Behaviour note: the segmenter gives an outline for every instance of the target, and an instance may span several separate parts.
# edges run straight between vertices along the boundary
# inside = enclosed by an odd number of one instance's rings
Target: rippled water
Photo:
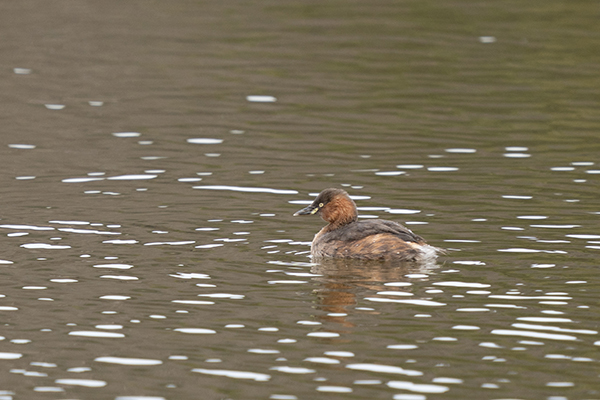
[[[445,2],[262,2],[6,2],[0,6],[3,39],[1,157],[3,161],[0,274],[3,284],[0,293],[0,399],[316,399],[590,399],[600,397],[598,279],[600,242],[598,188],[599,33],[596,3]],[[310,240],[324,223],[316,218],[291,217],[325,187],[344,187],[357,202],[361,218],[386,218],[404,223],[433,245],[449,249],[436,265],[394,265],[337,261],[310,263]]]

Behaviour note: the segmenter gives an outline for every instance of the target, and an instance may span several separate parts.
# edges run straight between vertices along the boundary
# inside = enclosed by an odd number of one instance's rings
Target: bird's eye
[[[324,203],[319,203],[319,207],[323,207],[324,205]]]

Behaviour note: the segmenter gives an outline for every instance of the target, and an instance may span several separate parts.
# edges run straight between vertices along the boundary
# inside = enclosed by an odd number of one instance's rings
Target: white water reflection
[[[103,275],[99,277],[101,278],[108,279],[113,279],[127,281],[132,281],[139,280],[139,277],[120,275]]]
[[[383,176],[397,176],[405,174],[407,172],[401,171],[379,171],[374,173],[376,174],[374,175]]]
[[[348,387],[338,386],[318,386],[315,391],[321,392],[342,393],[349,393],[353,392],[353,389]]]
[[[448,391],[449,387],[444,386],[440,385],[428,384],[416,384],[411,382],[405,381],[390,381],[387,385],[391,388],[397,389],[401,389],[419,393],[444,393]]]
[[[486,265],[486,263],[481,261],[470,261],[463,260],[459,261],[453,261],[453,264],[467,265],[471,265],[480,266]]]
[[[16,74],[23,75],[27,75],[32,73],[32,69],[26,68],[13,68],[13,72]]]
[[[223,140],[222,139],[208,138],[191,138],[186,140],[188,141],[186,142],[193,144],[219,144],[223,142]]]
[[[532,224],[534,225],[530,225],[530,227],[535,228],[555,229],[570,229],[582,227],[579,225],[569,225],[571,224],[556,225],[542,224],[544,225],[538,224]]]
[[[20,359],[23,355],[24,354],[18,353],[4,352],[0,352],[0,360],[9,360]]]
[[[201,335],[208,334],[216,334],[217,332],[211,329],[199,328],[177,328],[173,331],[190,334],[203,334]]]
[[[221,293],[213,293],[209,294],[200,294],[197,296],[204,297],[214,298],[225,299],[242,299],[246,296],[244,295],[237,294]]]
[[[175,246],[188,245],[196,243],[196,241],[180,241],[176,242],[154,242],[144,243],[144,246],[151,246],[166,245]]]
[[[565,296],[548,296],[550,295],[542,296],[530,296],[512,295],[509,294],[505,295],[491,295],[487,297],[491,298],[511,300],[571,300],[573,297]]]
[[[310,337],[327,338],[336,338],[340,336],[340,334],[336,332],[311,332],[306,335]]]
[[[122,301],[131,299],[131,296],[119,295],[102,295],[104,296],[100,296],[99,299],[106,300]]]
[[[505,152],[504,157],[511,158],[527,158],[531,157],[531,154],[523,153],[506,153]]]
[[[332,365],[336,364],[340,364],[339,360],[326,357],[309,357],[302,360],[305,361],[320,364],[328,364]]]
[[[477,150],[476,149],[468,148],[449,148],[444,150],[448,153],[469,154],[473,154],[477,152]]]
[[[353,357],[356,355],[352,352],[346,351],[327,351],[323,354],[333,357]]]
[[[107,356],[102,357],[97,357],[94,361],[98,362],[114,364],[122,365],[141,366],[148,366],[159,365],[163,363],[161,360],[150,359],[132,358],[119,357]]]
[[[125,335],[120,333],[109,332],[97,331],[73,331],[69,332],[70,337],[71,336],[93,337],[98,338],[121,338],[125,337]]]
[[[414,370],[410,370],[395,366],[384,365],[378,364],[357,363],[355,364],[350,364],[346,365],[346,369],[357,370],[374,372],[392,374],[397,374],[409,376],[422,376],[424,372]]]
[[[101,181],[105,179],[103,178],[83,177],[79,177],[81,178],[68,178],[62,179],[63,184],[64,183],[84,183],[88,182]]]
[[[179,272],[175,274],[170,274],[169,276],[181,279],[210,279],[210,276],[206,274],[202,273],[185,273]]]
[[[108,180],[145,180],[154,179],[159,175],[151,174],[130,174],[128,175],[121,175],[109,177],[105,178]]]
[[[228,186],[225,185],[209,185],[205,186],[194,186],[193,189],[214,190],[234,191],[241,192],[260,193],[283,194],[298,194],[298,191],[294,190],[280,189],[265,188],[257,187]]]
[[[59,379],[55,380],[56,385],[57,384],[63,385],[80,386],[94,388],[98,388],[106,386],[107,382],[105,381],[89,379],[70,379]]]
[[[247,379],[257,381],[268,381],[271,377],[271,375],[252,372],[245,371],[227,370],[205,369],[201,368],[196,368],[191,371],[196,372],[202,374],[218,376],[222,376],[230,378],[239,379]]]
[[[5,225],[0,225],[0,228],[9,229],[20,230],[24,230],[43,231],[53,230],[56,228],[44,226],[38,226],[11,224],[3,224]]]
[[[129,269],[134,267],[133,265],[127,264],[114,263],[110,263],[108,264],[97,264],[92,266],[95,268],[99,268],[116,269],[120,269],[124,270]]]
[[[36,392],[40,392],[44,393],[45,392],[64,392],[64,389],[59,387],[58,387],[39,386],[32,389]]]
[[[210,301],[190,300],[172,300],[171,302],[180,304],[199,305],[210,305],[215,304],[214,302]],[[185,333],[192,333],[194,332],[190,332],[182,331],[181,329],[178,331],[181,331]]]
[[[497,251],[501,252],[520,253],[539,253],[558,254],[565,254],[568,252],[561,250],[543,250],[539,249],[521,248],[508,248],[506,249],[498,249]]]
[[[316,372],[316,370],[307,368],[297,367],[281,366],[277,366],[275,367],[271,367],[270,370],[278,371],[279,372],[290,374],[312,374]]]
[[[141,136],[141,133],[137,132],[115,132],[117,133],[112,133],[113,136],[121,138],[133,138]]]
[[[36,147],[36,145],[28,144],[8,144],[9,149],[10,148],[19,149],[35,149]]]
[[[109,235],[121,235],[121,233],[119,232],[103,231],[88,229],[84,229],[64,228],[59,228],[56,230],[63,232],[75,233],[84,234],[88,234]]]
[[[516,330],[502,329],[495,329],[491,331],[491,334],[497,335],[510,336],[519,336],[535,338],[540,339],[545,339],[561,341],[574,341],[578,340],[577,337],[571,335],[555,334],[551,334],[539,332],[531,331]]]
[[[563,328],[552,326],[539,325],[519,323],[515,323],[511,325],[516,328],[531,330],[538,330],[558,332],[565,333],[576,333],[590,335],[597,335],[598,331],[594,330],[580,329],[571,329]]]
[[[128,174],[124,175],[120,175],[108,177],[85,177],[65,178],[60,181],[66,183],[81,183],[94,182],[106,180],[117,181],[126,181],[149,180],[154,179],[159,176],[155,174]]]
[[[364,299],[374,302],[383,302],[400,303],[416,305],[425,306],[429,307],[444,306],[448,304],[429,300],[424,300],[418,299],[412,300],[394,299],[380,298],[368,297]]]
[[[418,346],[413,344],[397,344],[395,345],[389,345],[386,347],[390,349],[403,350],[410,350],[418,348]]]
[[[507,199],[527,200],[533,199],[533,197],[532,196],[524,195],[503,195],[500,197]]]
[[[600,235],[592,234],[569,234],[564,236],[578,239],[591,240],[595,240],[600,239]]]
[[[96,328],[99,329],[105,329],[112,330],[119,329],[123,329],[123,325],[116,325],[112,324],[114,325],[96,325]]]
[[[280,351],[272,349],[248,349],[247,352],[255,354],[279,354],[280,352]]]
[[[65,105],[61,104],[46,104],[44,105],[47,109],[52,110],[61,110],[65,108]]]
[[[405,209],[386,209],[385,212],[392,214],[406,214],[404,215],[416,214],[421,213],[421,210]]]
[[[460,169],[456,167],[445,167],[439,166],[441,167],[428,167],[427,170],[433,172],[448,172],[457,171]]]
[[[273,96],[267,95],[249,95],[245,97],[248,102],[265,103],[269,103],[276,102],[277,98]]]
[[[375,293],[379,295],[396,296],[414,296],[414,293],[397,291],[380,291],[378,292]]]
[[[209,249],[219,247],[225,246],[222,244],[204,244],[206,245],[201,245],[195,246],[195,248],[204,249]]]
[[[64,245],[56,245],[44,243],[26,243],[28,244],[23,244],[19,247],[22,247],[28,249],[48,249],[57,250],[70,249],[71,247],[72,246]]]
[[[487,288],[492,286],[490,284],[474,283],[470,282],[450,281],[442,281],[440,282],[436,282],[432,283],[433,285],[440,286],[456,287],[477,288]]]

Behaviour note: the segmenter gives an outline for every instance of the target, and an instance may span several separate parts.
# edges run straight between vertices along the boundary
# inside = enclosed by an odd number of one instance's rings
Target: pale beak
[[[294,213],[293,216],[306,215],[318,213],[319,209],[318,205],[312,204]]]

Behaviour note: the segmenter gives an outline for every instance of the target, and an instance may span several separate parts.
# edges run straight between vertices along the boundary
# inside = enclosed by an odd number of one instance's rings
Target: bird
[[[310,215],[318,215],[328,224],[317,233],[311,243],[311,253],[314,260],[330,258],[411,262],[428,262],[436,259],[439,253],[443,253],[442,249],[427,244],[423,238],[404,226],[394,221],[375,219],[358,221],[358,213],[356,205],[345,190],[337,188],[327,188],[322,191],[310,205],[294,213],[293,216]]]

